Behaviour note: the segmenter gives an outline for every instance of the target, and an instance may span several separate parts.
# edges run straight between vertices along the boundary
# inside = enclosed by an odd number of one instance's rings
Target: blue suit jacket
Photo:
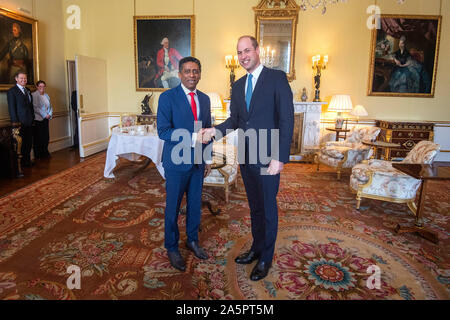
[[[193,167],[195,157],[194,148],[192,148],[192,134],[200,129],[194,127],[194,116],[187,98],[181,86],[180,85],[161,94],[159,99],[157,115],[157,125],[159,138],[164,141],[162,157],[163,166],[165,170],[184,171],[188,171]],[[197,92],[200,108],[200,113],[198,120],[201,124],[201,128],[206,128],[211,127],[211,121],[210,100],[207,95],[198,90]],[[181,157],[185,156],[183,150],[189,150],[190,152],[188,163],[177,164],[172,157],[172,150],[177,147],[175,153]],[[185,137],[178,137],[177,141],[172,141],[172,135],[176,129],[184,129]],[[199,148],[203,152],[206,147],[205,145],[197,144],[196,149]],[[211,158],[210,152],[206,159],[202,159],[200,166],[204,166],[204,161]]]
[[[26,95],[25,96],[16,84],[15,86],[9,89],[7,93],[8,108],[11,122],[16,123],[20,123],[24,126],[32,126],[33,122],[35,118],[33,105],[33,101],[30,90],[27,88],[24,89],[28,92],[31,102]]]
[[[268,158],[277,160],[285,163],[289,162],[290,150],[292,139],[294,123],[294,114],[293,95],[286,76],[285,72],[264,67],[259,77],[253,92],[249,113],[247,109],[245,98],[245,89],[247,81],[247,75],[241,78],[233,85],[232,92],[230,109],[231,113],[230,117],[224,122],[216,127],[224,136],[227,130],[243,129],[245,131],[249,129],[255,129],[257,134],[257,141],[250,142],[250,144],[257,143],[257,165],[266,166],[270,163],[264,163],[260,157],[260,146],[265,143]],[[279,129],[279,155],[272,154],[271,145],[271,129]],[[261,140],[260,129],[268,129],[267,141]],[[248,152],[248,142],[246,142],[246,152]]]

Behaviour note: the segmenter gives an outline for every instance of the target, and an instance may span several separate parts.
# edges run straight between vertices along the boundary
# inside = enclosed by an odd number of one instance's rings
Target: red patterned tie
[[[197,106],[194,98],[195,94],[194,92],[190,92],[189,94],[191,97],[191,107],[194,117],[195,121],[198,121],[197,114]]]

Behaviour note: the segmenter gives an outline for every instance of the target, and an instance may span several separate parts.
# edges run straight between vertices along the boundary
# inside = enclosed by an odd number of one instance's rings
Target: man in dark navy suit
[[[16,85],[8,90],[7,94],[8,108],[11,121],[14,126],[20,126],[20,135],[22,139],[22,145],[21,149],[22,159],[22,166],[26,167],[30,167],[32,164],[30,157],[30,153],[32,148],[32,136],[33,132],[32,127],[34,120],[34,112],[32,96],[30,90],[26,88],[27,82],[27,75],[25,71],[20,71],[15,74]]]
[[[211,153],[203,159],[203,152],[207,155],[199,129],[211,126],[210,98],[195,88],[201,78],[201,65],[198,59],[191,57],[186,57],[179,61],[179,76],[181,80],[180,85],[161,94],[159,100],[157,116],[157,126],[160,139],[164,140],[164,146],[162,156],[163,167],[165,171],[166,185],[165,234],[165,245],[171,265],[182,272],[186,269],[185,263],[178,249],[179,233],[177,221],[180,205],[185,192],[187,196],[186,229],[187,238],[186,247],[193,252],[198,259],[208,259],[206,252],[200,247],[198,236],[201,214],[201,200],[204,177],[210,173],[211,169],[210,165]]]
[[[266,278],[273,259],[278,226],[278,211],[276,197],[278,192],[281,172],[285,163],[289,162],[290,148],[293,132],[294,116],[293,96],[285,72],[266,68],[260,62],[260,50],[256,38],[249,36],[243,36],[238,40],[237,51],[240,64],[247,70],[247,75],[238,80],[233,86],[231,100],[231,115],[226,121],[214,128],[203,130],[202,134],[205,142],[211,137],[219,135],[225,136],[228,130],[242,129],[245,134],[242,145],[239,141],[239,155],[243,147],[244,157],[240,157],[240,168],[248,199],[250,210],[253,241],[250,251],[246,252],[235,259],[237,264],[248,264],[258,260],[250,276],[251,280],[256,281]]]

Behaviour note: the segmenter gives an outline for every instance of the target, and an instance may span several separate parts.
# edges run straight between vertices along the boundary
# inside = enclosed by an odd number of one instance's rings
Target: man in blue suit
[[[239,145],[239,153],[241,157],[242,146],[244,155],[239,161],[241,172],[247,195],[250,209],[253,242],[250,250],[236,258],[235,262],[239,264],[248,264],[258,260],[250,276],[250,280],[257,281],[266,277],[270,268],[273,259],[278,226],[278,211],[276,197],[278,192],[280,180],[280,173],[283,169],[284,164],[289,162],[290,148],[293,132],[294,116],[293,96],[285,72],[266,68],[260,62],[260,50],[256,38],[249,36],[243,36],[238,40],[237,51],[240,64],[247,70],[247,75],[238,80],[233,86],[231,100],[231,115],[226,121],[214,128],[208,129],[202,131],[204,143],[217,134],[226,135],[228,130],[242,129],[245,133],[244,144]]]
[[[186,193],[187,207],[186,218],[187,248],[193,252],[198,259],[208,259],[208,255],[199,245],[198,232],[200,226],[203,180],[211,171],[210,165],[205,163],[211,161],[211,153],[203,159],[203,152],[205,147],[202,143],[202,138],[198,130],[211,126],[210,98],[195,88],[201,78],[201,65],[198,59],[191,57],[187,57],[180,60],[179,65],[179,76],[181,80],[180,85],[161,94],[159,100],[157,116],[157,126],[160,139],[164,140],[164,146],[162,156],[163,166],[165,170],[166,186],[165,233],[165,245],[171,265],[182,272],[187,268],[178,248],[179,234],[177,221],[180,206],[184,193]]]
[[[21,154],[22,156],[21,165],[25,167],[31,167],[33,164],[30,159],[30,154],[32,147],[32,137],[33,127],[32,127],[35,117],[34,113],[33,100],[30,90],[26,87],[27,83],[27,73],[24,71],[18,71],[15,76],[16,85],[9,89],[7,93],[8,108],[11,121],[13,126],[20,127],[20,135],[22,139]]]

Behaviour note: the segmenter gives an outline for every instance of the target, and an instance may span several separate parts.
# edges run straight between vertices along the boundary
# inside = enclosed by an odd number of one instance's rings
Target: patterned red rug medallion
[[[438,233],[441,243],[435,245],[413,234],[397,235],[393,231],[397,223],[411,223],[414,219],[405,205],[363,199],[361,212],[355,209],[355,196],[349,191],[347,175],[337,182],[335,173],[324,171],[317,173],[313,165],[289,164],[283,174],[279,197],[280,220],[276,254],[269,276],[257,283],[249,281],[250,266],[235,265],[234,257],[251,246],[249,210],[241,180],[237,190],[233,188],[230,203],[225,205],[223,189],[205,188],[204,198],[218,205],[223,212],[215,217],[204,207],[202,219],[201,243],[212,257],[206,261],[197,260],[180,241],[180,249],[187,262],[187,271],[182,273],[171,267],[163,247],[165,194],[164,182],[153,165],[141,172],[132,164],[122,163],[113,182],[102,178],[105,155],[101,154],[61,173],[0,199],[0,299],[297,299],[450,299],[449,219],[450,205],[450,186],[441,182],[433,182],[426,202],[425,221],[428,227]],[[68,290],[69,266],[79,266],[81,273],[81,289]],[[379,268],[381,281],[371,290],[366,283],[374,269]],[[179,217],[181,241],[185,241],[185,216]]]

